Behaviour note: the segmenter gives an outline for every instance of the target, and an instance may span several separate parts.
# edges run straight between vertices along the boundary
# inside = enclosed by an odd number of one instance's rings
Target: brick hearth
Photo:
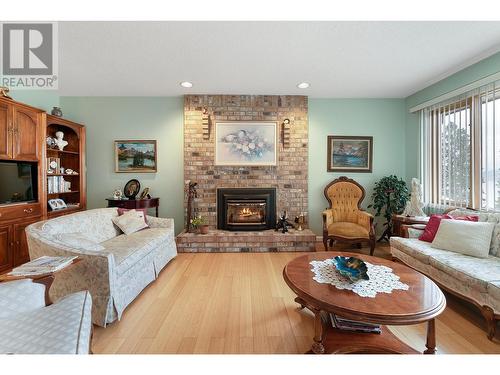
[[[315,251],[316,235],[310,230],[306,229],[302,231],[292,229],[286,234],[272,230],[248,232],[237,232],[218,230],[212,230],[205,235],[183,232],[177,236],[177,248],[178,252],[278,252],[301,251]]]

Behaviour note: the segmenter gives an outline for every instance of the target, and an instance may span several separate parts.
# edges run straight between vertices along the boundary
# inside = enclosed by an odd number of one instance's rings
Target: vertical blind
[[[496,90],[500,89],[499,81],[483,88],[480,92],[480,116],[482,134],[481,135],[481,208],[488,210],[500,210],[500,130],[496,128],[500,126],[500,96]]]
[[[421,109],[421,149],[420,172],[424,190],[424,200],[428,203],[458,207],[469,207],[486,210],[500,210],[500,128],[500,94],[500,81],[496,81],[443,102]]]

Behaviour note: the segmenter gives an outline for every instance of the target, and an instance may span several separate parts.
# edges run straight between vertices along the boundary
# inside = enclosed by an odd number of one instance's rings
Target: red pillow
[[[432,242],[439,228],[440,223],[442,219],[451,220],[458,220],[471,221],[478,222],[479,217],[474,215],[470,216],[453,217],[447,214],[442,215],[431,215],[431,216],[426,226],[422,235],[418,239],[422,241],[428,242]]]
[[[137,208],[134,210],[138,211],[142,211],[144,214],[144,220],[146,224],[148,224],[147,219],[147,209],[143,208]],[[131,210],[132,209],[121,208],[117,208],[118,214],[120,216],[124,214],[126,212]]]

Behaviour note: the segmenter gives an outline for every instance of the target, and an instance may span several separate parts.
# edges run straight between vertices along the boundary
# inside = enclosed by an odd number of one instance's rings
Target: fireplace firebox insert
[[[253,231],[269,229],[274,229],[276,222],[276,189],[272,188],[221,188],[217,190],[217,215],[218,229],[237,231]]]

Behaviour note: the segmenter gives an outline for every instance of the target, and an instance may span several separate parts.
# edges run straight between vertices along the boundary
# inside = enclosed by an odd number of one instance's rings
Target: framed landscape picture
[[[215,127],[215,165],[234,166],[273,166],[277,164],[277,122],[216,122]]]
[[[327,172],[363,172],[372,173],[373,136],[328,136],[327,157]]]
[[[157,147],[156,140],[114,140],[115,162],[115,172],[122,173],[140,173],[157,172]]]

